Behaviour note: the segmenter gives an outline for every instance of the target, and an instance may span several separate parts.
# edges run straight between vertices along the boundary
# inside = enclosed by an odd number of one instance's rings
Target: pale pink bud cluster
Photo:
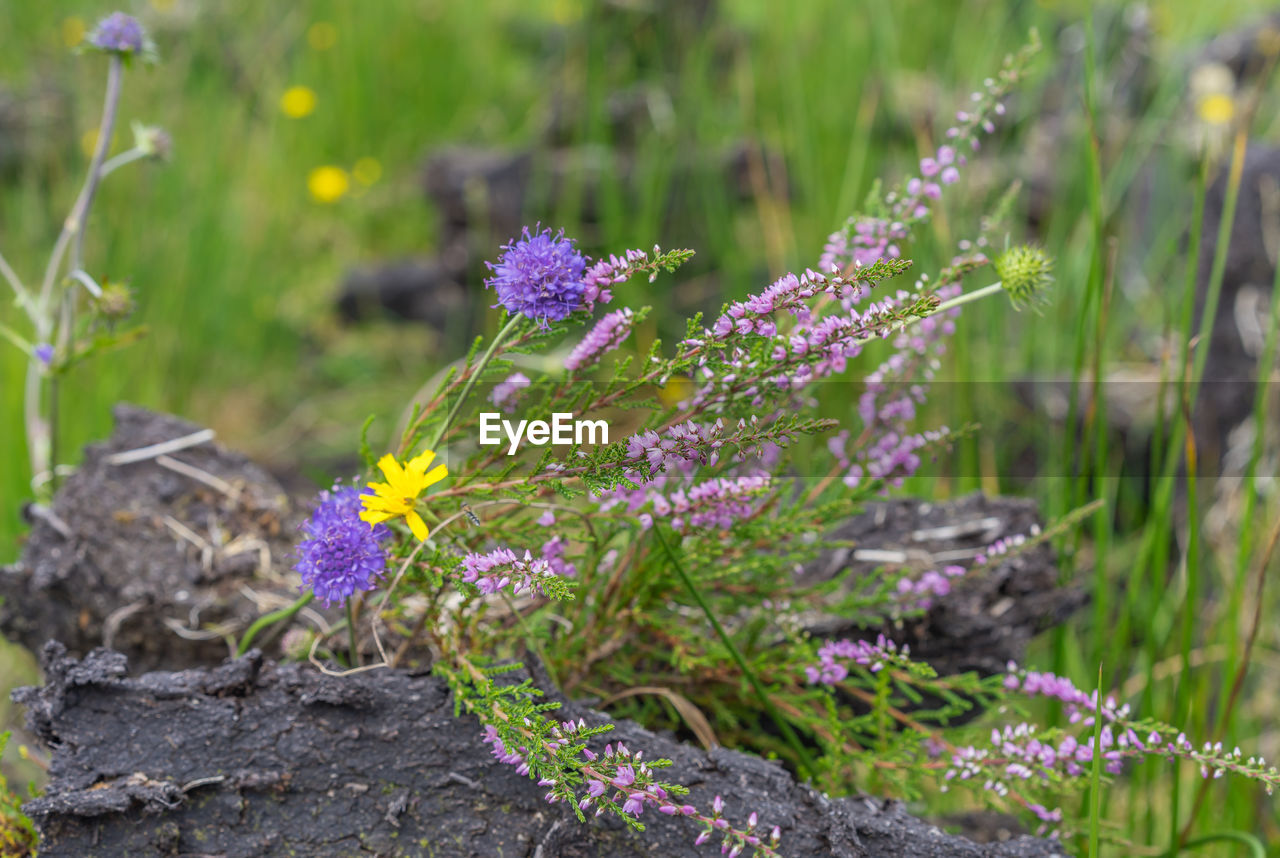
[[[908,646],[900,647],[881,633],[873,644],[864,640],[853,641],[848,639],[827,642],[818,650],[819,664],[805,667],[807,681],[811,684],[835,685],[849,676],[849,663],[861,665],[874,674],[889,665],[906,663],[910,650]]]
[[[626,250],[622,257],[612,255],[607,259],[598,260],[587,268],[583,276],[583,303],[587,310],[592,310],[596,304],[608,304],[612,299],[611,286],[620,284],[631,278],[637,271],[652,262],[645,251],[636,249]],[[661,256],[661,249],[655,245],[653,252],[654,259]],[[656,278],[656,268],[650,274],[650,283]]]
[[[772,315],[784,309],[800,316],[808,313],[807,300],[823,293],[829,293],[843,299],[851,299],[859,293],[861,288],[857,282],[827,275],[811,270],[807,270],[799,276],[789,273],[777,280],[762,292],[748,297],[745,301],[734,301],[713,325],[707,336],[723,341],[734,334],[754,334],[773,337],[778,331]]]
[[[548,580],[558,578],[549,563],[544,558],[535,558],[527,550],[521,558],[509,549],[501,548],[484,554],[471,552],[464,557],[462,580],[476,585],[482,593],[491,594],[511,585],[513,594],[529,591],[545,595],[544,587]]]

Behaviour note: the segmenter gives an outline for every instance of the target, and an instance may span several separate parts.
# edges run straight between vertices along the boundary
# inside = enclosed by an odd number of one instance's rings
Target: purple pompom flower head
[[[124,55],[142,54],[148,48],[148,42],[145,31],[137,19],[121,12],[114,12],[100,20],[97,26],[88,38],[88,43],[99,50]]]
[[[548,228],[531,235],[526,226],[522,238],[513,240],[503,247],[503,253],[497,264],[487,263],[494,274],[485,283],[496,290],[499,303],[513,314],[518,314],[537,321],[545,329],[548,320],[557,321],[565,318],[583,303],[585,259],[573,246],[573,241],[564,237],[563,231],[553,236]]]
[[[374,581],[385,571],[386,555],[380,543],[391,536],[391,530],[381,523],[372,528],[359,518],[362,507],[360,490],[352,486],[336,487],[320,493],[320,502],[310,518],[301,528],[307,536],[297,546],[295,569],[301,575],[304,589],[311,589],[326,605],[347,600],[356,590],[367,591],[375,587]]]

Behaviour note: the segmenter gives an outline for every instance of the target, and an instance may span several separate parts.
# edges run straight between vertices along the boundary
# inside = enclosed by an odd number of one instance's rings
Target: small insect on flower
[[[368,484],[375,494],[360,496],[365,509],[360,514],[360,518],[373,526],[401,516],[417,539],[426,540],[429,533],[427,526],[414,507],[417,497],[427,488],[443,479],[447,474],[447,467],[443,463],[430,468],[436,456],[434,451],[427,450],[402,465],[390,454],[383,456],[377,464],[387,481]]]

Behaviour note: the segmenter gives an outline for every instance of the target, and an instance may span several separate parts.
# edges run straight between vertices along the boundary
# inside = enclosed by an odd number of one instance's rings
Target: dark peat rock
[[[569,809],[543,801],[545,789],[493,759],[473,717],[455,718],[447,685],[436,676],[380,671],[338,678],[321,675],[307,666],[265,663],[257,651],[215,669],[127,677],[124,656],[100,649],[80,661],[64,656],[60,644],[45,647],[46,686],[15,691],[15,699],[27,706],[30,726],[53,752],[47,791],[24,807],[40,828],[42,858],[68,858],[155,855],[215,855],[225,858],[340,855],[476,858],[510,855],[562,858],[666,856],[698,858],[716,850],[692,845],[698,830],[683,819],[645,813],[646,832],[636,833],[610,817],[579,824]],[[671,777],[691,787],[690,803],[706,807],[717,793],[727,798],[727,817],[740,827],[753,809],[764,826],[781,825],[783,855],[847,858],[1047,858],[1064,854],[1060,843],[1023,837],[981,846],[911,817],[900,803],[863,797],[831,799],[793,781],[781,766],[722,748],[707,752],[655,735],[629,722],[619,722],[608,738],[673,762]],[[604,716],[567,704],[565,714],[599,724]]]
[[[245,457],[210,441],[133,463],[114,463],[112,456],[197,433],[202,428],[181,419],[122,404],[115,408],[115,431],[108,441],[86,447],[83,465],[60,487],[49,510],[37,511],[18,563],[0,569],[0,633],[36,651],[50,638],[62,639],[73,652],[84,653],[108,643],[143,669],[216,663],[229,653],[225,635],[243,628],[265,610],[296,598],[296,583],[287,563],[301,518],[277,481]]]
[[[936,600],[923,616],[901,620],[894,625],[869,628],[839,616],[815,617],[805,625],[814,636],[833,638],[885,634],[899,644],[909,644],[912,656],[930,663],[941,675],[974,671],[987,676],[1005,671],[1008,661],[1021,662],[1031,638],[1050,627],[1065,621],[1087,598],[1078,588],[1060,586],[1053,550],[1042,543],[983,572],[953,579],[951,592]],[[881,566],[911,569],[918,573],[951,565],[971,567],[975,556],[996,540],[1020,534],[1030,536],[1041,524],[1033,500],[987,496],[977,493],[937,504],[908,498],[869,504],[864,512],[828,532],[828,538],[854,542],[852,547],[833,549],[805,570],[804,577],[813,581],[830,579],[849,570],[850,587]]]

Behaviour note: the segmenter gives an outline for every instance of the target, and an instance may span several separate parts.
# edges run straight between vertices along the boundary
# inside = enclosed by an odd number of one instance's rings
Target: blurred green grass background
[[[537,144],[560,100],[574,106],[570,144],[581,148],[614,146],[604,106],[609,94],[642,81],[669,98],[669,120],[649,122],[637,131],[633,194],[606,180],[590,250],[687,245],[668,212],[679,154],[755,140],[781,155],[786,174],[744,206],[712,180],[681,190],[681,220],[703,227],[694,250],[727,299],[758,289],[780,274],[815,263],[826,235],[856,208],[878,176],[894,183],[939,141],[950,112],[1037,26],[1047,45],[1008,121],[956,191],[913,254],[922,271],[933,271],[1022,167],[1031,126],[1052,76],[1066,73],[1060,147],[1040,238],[1059,263],[1056,302],[1040,319],[989,301],[967,308],[941,380],[998,382],[1027,374],[1070,373],[1094,244],[1081,73],[1063,62],[1064,27],[1079,29],[1090,4],[984,0],[873,2],[724,0],[704,30],[682,29],[641,2],[388,0],[373,3],[152,0],[124,5],[147,23],[159,46],[161,65],[129,73],[114,151],[129,146],[129,119],[165,126],[176,143],[172,163],[136,165],[111,177],[99,193],[87,254],[94,275],[130,279],[149,338],[78,371],[64,386],[59,444],[65,461],[110,431],[110,405],[124,398],[214,427],[222,441],[270,464],[327,479],[314,465],[354,451],[364,415],[379,414],[376,432],[389,432],[401,405],[440,365],[456,356],[429,328],[380,321],[344,328],[332,310],[337,285],[351,265],[433,253],[440,228],[421,191],[424,155],[444,143],[512,147]],[[1103,362],[1131,358],[1137,320],[1161,318],[1171,283],[1181,283],[1182,261],[1169,245],[1188,225],[1193,186],[1185,155],[1167,151],[1186,109],[1183,58],[1207,37],[1249,19],[1269,3],[1170,0],[1150,4],[1156,67],[1167,71],[1150,110],[1105,151],[1100,196],[1106,226],[1141,262],[1149,288],[1116,295],[1100,347]],[[0,247],[17,270],[34,280],[82,176],[85,139],[98,121],[104,61],[68,53],[68,44],[110,8],[98,0],[0,4],[0,82],[33,111],[32,149],[0,179]],[[1081,680],[1121,665],[1145,690],[1153,714],[1174,719],[1176,620],[1193,613],[1203,621],[1200,655],[1240,645],[1222,602],[1184,603],[1185,585],[1142,590],[1144,602],[1122,609],[1115,601],[1133,551],[1119,532],[1089,613],[1040,655]],[[21,424],[22,357],[0,350],[0,562],[17,556],[27,475]],[[1149,765],[1111,791],[1113,821],[1137,840],[1161,842],[1170,771]],[[1118,219],[1136,165],[1153,152],[1183,166],[1174,200],[1138,231]],[[1248,783],[1217,789],[1204,819],[1280,837],[1275,808]],[[1000,454],[979,434],[961,448],[962,478],[916,480],[909,489],[939,495],[1011,488],[978,476]],[[1280,752],[1274,695],[1258,691],[1234,717],[1231,732],[1261,751]],[[967,384],[939,384],[931,412],[950,425],[997,419]],[[354,170],[365,177],[330,205],[311,199],[306,177],[325,164]],[[583,202],[569,190],[555,211],[527,214],[578,236]],[[282,113],[280,99],[294,85],[315,91],[315,110],[300,119]],[[1052,510],[1065,511],[1070,490],[1049,478],[1024,487]],[[679,296],[661,282],[641,299],[660,306],[659,328],[673,323]],[[1193,687],[1198,726],[1207,727],[1220,684],[1206,679]],[[1106,634],[1121,610],[1155,645],[1137,647]],[[1273,633],[1260,643],[1263,686],[1275,680],[1276,641]],[[1090,546],[1066,562],[1089,570]],[[1113,70],[1104,62],[1098,73],[1104,89]]]

